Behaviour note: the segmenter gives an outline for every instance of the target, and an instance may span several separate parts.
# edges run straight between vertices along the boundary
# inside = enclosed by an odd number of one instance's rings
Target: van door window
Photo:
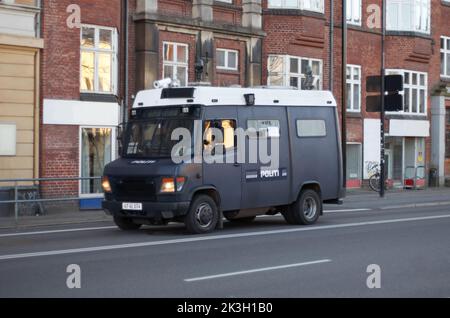
[[[247,126],[249,130],[251,129],[256,131],[258,135],[253,137],[265,138],[279,138],[280,136],[280,124],[279,120],[276,120],[266,119],[264,120],[248,120],[247,122]]]
[[[222,119],[218,120],[213,120],[205,121],[204,144],[204,150],[214,155],[215,151],[222,146],[224,151],[224,153],[231,150],[234,150],[235,146],[235,137],[236,121],[231,119]]]
[[[323,120],[297,120],[297,133],[298,137],[325,137],[327,134],[325,121]]]

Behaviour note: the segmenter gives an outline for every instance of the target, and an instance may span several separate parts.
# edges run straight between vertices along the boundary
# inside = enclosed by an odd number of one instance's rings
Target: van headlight
[[[186,181],[186,177],[179,177],[175,178],[172,177],[168,178],[164,178],[162,179],[161,188],[161,193],[171,193],[180,192],[182,191]]]
[[[102,183],[101,184],[104,192],[107,193],[111,193],[112,191],[111,184],[110,186],[109,178],[106,176],[105,175],[102,179]]]

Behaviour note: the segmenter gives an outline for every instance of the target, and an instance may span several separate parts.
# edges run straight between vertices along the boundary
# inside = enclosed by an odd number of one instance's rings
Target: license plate
[[[141,211],[143,210],[143,206],[142,203],[124,203],[122,204],[122,208],[123,210],[134,211]]]

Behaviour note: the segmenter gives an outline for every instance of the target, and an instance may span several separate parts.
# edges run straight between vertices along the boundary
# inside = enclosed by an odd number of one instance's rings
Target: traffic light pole
[[[342,98],[341,111],[342,123],[341,127],[342,131],[341,135],[342,141],[342,145],[343,183],[343,187],[347,189],[347,127],[346,123],[347,101],[347,84],[346,86],[347,78],[347,26],[346,11],[347,1],[343,0],[342,3],[342,56],[341,87]]]
[[[382,54],[381,63],[381,100],[380,123],[380,130],[381,131],[380,142],[380,197],[384,199],[385,193],[385,74],[385,47],[386,25],[386,0],[382,0],[382,21],[381,30],[382,28],[381,47]]]

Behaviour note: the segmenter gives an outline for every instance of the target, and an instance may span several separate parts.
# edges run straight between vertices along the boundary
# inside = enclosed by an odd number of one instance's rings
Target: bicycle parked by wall
[[[380,192],[380,183],[381,177],[380,166],[378,163],[374,163],[368,166],[368,168],[369,176],[370,174],[369,181],[369,185],[370,189],[376,192]],[[385,181],[385,189],[387,189],[387,181]]]

